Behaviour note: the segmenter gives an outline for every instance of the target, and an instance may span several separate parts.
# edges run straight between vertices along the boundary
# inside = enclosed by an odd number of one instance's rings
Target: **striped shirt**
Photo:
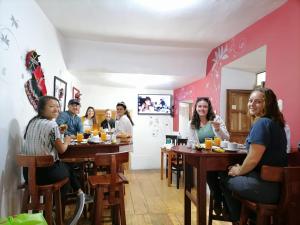
[[[55,146],[54,144],[56,139],[60,138],[61,136],[59,129],[59,128],[56,122],[46,119],[36,118],[29,124],[27,132],[25,141],[21,152],[27,155],[52,155],[55,161],[59,159],[57,149],[56,151]]]

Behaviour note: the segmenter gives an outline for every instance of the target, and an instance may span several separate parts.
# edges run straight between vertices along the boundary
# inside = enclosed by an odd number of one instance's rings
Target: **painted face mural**
[[[36,51],[31,51],[26,54],[26,60],[25,65],[28,71],[30,72],[32,76],[25,84],[25,91],[27,95],[29,101],[35,110],[37,111],[37,109],[38,101],[39,97],[47,95],[47,91],[45,83],[44,75],[39,60],[38,61],[39,56]]]

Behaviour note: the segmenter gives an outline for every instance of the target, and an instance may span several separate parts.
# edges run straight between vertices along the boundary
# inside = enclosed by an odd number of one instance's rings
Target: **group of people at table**
[[[70,182],[61,188],[62,201],[66,200],[67,193],[73,190],[73,191],[77,192],[79,201],[84,201],[87,196],[83,192],[79,181],[74,172],[73,167],[69,164],[62,162],[59,157],[59,154],[63,154],[71,143],[72,139],[75,139],[78,133],[83,133],[85,129],[92,129],[95,123],[95,111],[93,107],[89,107],[84,117],[80,118],[78,115],[80,111],[81,103],[76,99],[71,99],[68,103],[68,111],[60,112],[60,107],[59,100],[52,96],[43,96],[39,98],[38,107],[38,114],[31,119],[27,125],[24,136],[24,143],[21,152],[27,155],[52,155],[54,159],[54,164],[49,167],[37,168],[36,175],[37,183],[41,185],[51,184],[69,177]],[[132,135],[132,126],[134,125],[124,102],[121,102],[116,104],[117,118],[117,123],[111,119],[111,110],[106,110],[106,119],[101,123],[104,129],[115,128],[116,137],[120,134],[130,136]],[[28,181],[28,169],[23,167],[23,175],[26,182]]]
[[[271,204],[277,203],[279,199],[280,187],[278,183],[265,181],[260,178],[260,172],[262,165],[266,165],[282,167],[287,166],[287,151],[289,147],[289,134],[285,131],[287,127],[286,123],[277,103],[277,98],[275,94],[271,89],[265,88],[256,88],[251,92],[248,102],[248,113],[253,119],[253,123],[246,140],[246,144],[247,155],[242,164],[228,165],[228,171],[209,171],[207,174],[207,182],[214,199],[214,210],[217,215],[229,216],[233,224],[239,224],[241,206],[239,201],[232,196],[233,191],[243,198],[256,202]],[[229,140],[230,137],[224,122],[220,117],[214,113],[210,99],[205,97],[199,97],[196,101],[192,118],[190,125],[190,132],[187,144],[192,143],[197,144],[205,142],[205,138],[213,138],[218,137],[223,140]]]
[[[248,106],[249,115],[255,119],[253,123],[246,141],[247,156],[242,164],[230,165],[228,171],[210,172],[207,175],[207,182],[215,200],[214,207],[215,214],[225,214],[227,212],[234,224],[238,224],[240,213],[240,202],[231,196],[232,191],[236,192],[242,197],[256,202],[267,203],[276,203],[279,198],[279,184],[271,182],[263,181],[260,177],[260,170],[262,165],[280,166],[281,167],[287,166],[287,138],[285,130],[285,121],[283,116],[278,107],[276,94],[270,89],[266,88],[256,88],[250,95]],[[91,107],[88,108],[85,115],[82,119],[78,116],[80,108],[80,103],[75,99],[70,100],[68,106],[68,111],[64,112],[59,112],[59,102],[55,97],[47,96],[40,97],[38,108],[38,115],[31,119],[28,124],[24,136],[25,141],[22,153],[33,155],[40,155],[49,154],[53,155],[55,162],[53,166],[46,168],[37,170],[37,183],[44,184],[54,182],[69,176],[71,187],[80,194],[83,194],[79,183],[73,173],[72,168],[59,160],[59,154],[63,154],[72,140],[78,132],[83,132],[84,129],[91,128],[95,122],[95,110]],[[196,100],[193,114],[190,126],[190,133],[188,143],[203,143],[206,138],[211,138],[218,137],[223,140],[229,140],[230,137],[225,124],[219,115],[215,114],[209,98],[201,97]],[[116,105],[117,117],[118,121],[115,125],[116,132],[124,132],[131,135],[132,131],[133,122],[127,110],[125,103],[121,102]],[[114,124],[109,115],[111,112],[107,111],[107,119],[100,125],[104,128],[113,128]],[[59,127],[62,124],[68,124],[63,141],[61,138],[61,133]],[[69,187],[64,187],[62,191],[62,197],[69,191]],[[26,181],[28,176],[26,168],[24,168],[23,173]]]

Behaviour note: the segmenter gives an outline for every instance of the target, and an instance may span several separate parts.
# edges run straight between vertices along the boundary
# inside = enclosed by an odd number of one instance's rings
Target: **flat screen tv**
[[[166,115],[170,115],[171,113],[171,108],[172,102],[171,95],[167,94],[138,94],[138,114]]]

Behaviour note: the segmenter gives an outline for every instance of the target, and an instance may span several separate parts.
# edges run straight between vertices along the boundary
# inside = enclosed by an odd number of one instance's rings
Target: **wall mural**
[[[241,37],[240,39],[234,38],[227,42],[212,50],[212,51],[208,57],[207,62],[206,76],[201,79],[174,91],[174,99],[175,107],[174,130],[178,130],[179,102],[185,100],[195,100],[199,96],[209,96],[214,108],[217,113],[219,112],[219,103],[221,83],[221,70],[223,66],[241,56],[245,54],[247,50],[246,47],[247,42],[245,38]]]
[[[23,61],[23,59],[17,39],[15,33],[19,27],[19,20],[17,20],[12,14],[11,16],[8,20],[10,24],[0,24],[0,50],[2,50],[1,56],[3,56],[0,61],[0,79],[5,82],[9,83],[9,80],[7,76],[9,73],[8,69],[7,69],[5,61],[9,59],[9,54],[17,55],[17,57]],[[22,72],[21,77],[24,78],[24,74]]]

